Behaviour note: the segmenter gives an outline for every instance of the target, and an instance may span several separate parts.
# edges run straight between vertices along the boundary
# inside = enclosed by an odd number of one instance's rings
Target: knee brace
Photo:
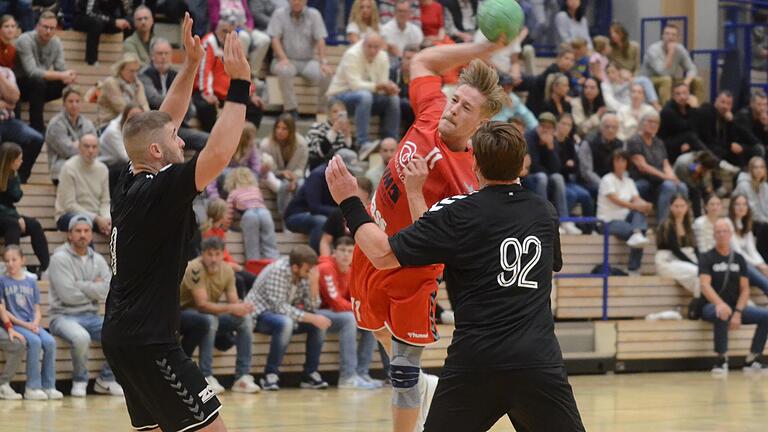
[[[393,389],[393,404],[398,407],[403,408],[417,408],[421,406],[421,395],[419,389],[419,381],[421,372],[420,363],[423,348],[407,344],[393,339],[392,346],[392,358],[390,362],[390,377]]]

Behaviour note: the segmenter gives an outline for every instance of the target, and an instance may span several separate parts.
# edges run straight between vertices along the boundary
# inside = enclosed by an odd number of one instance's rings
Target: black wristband
[[[359,228],[361,226],[367,223],[372,223],[374,222],[368,213],[359,197],[354,196],[344,200],[340,205],[341,210],[352,235],[354,237],[356,232]]]
[[[233,79],[230,82],[230,86],[227,94],[226,101],[237,103],[246,104],[250,101],[250,88],[251,84],[249,80]]]

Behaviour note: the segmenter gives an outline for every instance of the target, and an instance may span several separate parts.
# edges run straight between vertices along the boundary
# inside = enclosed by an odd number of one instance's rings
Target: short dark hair
[[[301,266],[304,264],[316,265],[318,260],[317,254],[312,248],[307,245],[296,245],[291,251],[289,255],[289,263],[291,266],[296,265]]]
[[[680,27],[677,25],[673,23],[667,22],[662,30],[662,31],[667,28],[671,28],[676,30],[679,34],[680,30]]]
[[[6,245],[3,249],[2,254],[2,258],[4,259],[7,253],[11,251],[15,251],[18,253],[19,257],[23,258],[23,253],[19,245],[13,244],[9,245]]]
[[[631,159],[630,153],[627,151],[623,149],[617,149],[613,151],[612,156],[612,160],[619,159],[623,159],[629,163]]]
[[[729,90],[721,90],[718,94],[717,96],[725,96],[731,98],[733,98],[733,93]]]
[[[80,96],[82,99],[82,94],[78,87],[71,85],[66,86],[62,91],[62,100],[66,100],[68,96],[72,94],[76,94]]]
[[[718,160],[716,156],[712,152],[708,151],[701,151],[695,158],[696,162],[700,164],[708,170],[712,170],[718,167]]]
[[[506,122],[492,121],[483,124],[475,133],[472,138],[475,159],[479,170],[483,177],[488,180],[505,181],[513,180],[519,177],[527,150],[526,141],[515,126]]]
[[[205,251],[213,249],[223,251],[225,247],[224,241],[218,237],[213,236],[203,239],[201,243],[201,251]]]
[[[751,102],[757,99],[763,99],[767,97],[765,90],[761,88],[755,88],[751,90],[750,98]]]
[[[338,238],[334,241],[334,248],[337,248],[343,246],[354,246],[355,244],[354,240],[351,236],[345,235]]]
[[[672,86],[673,91],[674,89],[681,87],[685,87],[689,89],[690,91],[690,86],[683,81],[681,81],[676,83]]]

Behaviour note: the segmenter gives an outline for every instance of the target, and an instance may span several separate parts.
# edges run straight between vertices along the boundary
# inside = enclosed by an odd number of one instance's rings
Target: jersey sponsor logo
[[[724,272],[729,271],[728,268],[729,267],[727,262],[719,262],[721,263],[717,263],[712,266],[712,271],[717,272]],[[740,267],[738,263],[734,262],[730,264],[730,271],[733,272],[738,272],[740,271]]]
[[[395,165],[398,177],[403,183],[405,180],[405,176],[403,171],[417,152],[417,147],[415,143],[411,141],[405,141],[402,146],[397,158],[397,162]],[[428,165],[430,170],[434,169],[437,162],[444,158],[438,147],[433,147],[424,157]]]
[[[117,232],[117,228],[113,227],[111,232],[110,239],[110,244],[111,268],[113,276],[117,275],[117,263],[116,252]]]
[[[203,389],[203,390],[198,393],[198,397],[201,399],[202,403],[205,403],[215,396],[215,393],[212,388],[208,385]]]
[[[501,287],[508,287],[516,284],[519,288],[538,289],[538,281],[529,281],[527,277],[529,273],[538,262],[541,256],[542,246],[540,239],[535,236],[529,236],[524,239],[522,243],[516,238],[512,237],[504,239],[500,246],[500,262],[502,271],[497,277],[497,281]],[[528,255],[532,254],[530,261],[521,268],[523,255]],[[510,250],[514,253],[510,261]]]
[[[409,332],[407,333],[408,337],[416,339],[424,339],[428,338],[428,334],[426,333],[419,333],[413,332]]]
[[[386,232],[387,223],[384,219],[380,212],[377,208],[376,201],[377,203],[377,192],[379,191],[374,191],[371,201],[370,208],[370,212],[373,217],[376,224],[381,230]]]
[[[442,200],[434,204],[429,210],[429,212],[434,212],[440,210],[447,205],[452,204],[457,201],[465,198],[470,195],[456,195],[451,197],[442,199]]]

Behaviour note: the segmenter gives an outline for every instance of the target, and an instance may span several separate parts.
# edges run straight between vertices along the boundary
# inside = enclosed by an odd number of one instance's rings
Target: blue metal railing
[[[690,53],[693,60],[700,55],[709,55],[710,61],[709,69],[710,71],[710,100],[714,101],[717,96],[719,76],[719,63],[721,55],[724,55],[732,51],[731,49],[703,49],[699,50],[692,50]]]
[[[679,21],[683,23],[683,37],[681,42],[687,49],[688,33],[688,18],[685,16],[660,16],[656,17],[651,17],[641,18],[641,24],[640,51],[641,59],[644,57],[645,43],[646,23],[659,22],[660,26],[660,34],[662,33],[665,26],[671,21]]]
[[[741,50],[743,53],[743,72],[746,77],[748,86],[752,85],[751,79],[752,61],[752,47],[753,43],[752,38],[752,30],[755,28],[768,28],[768,23],[730,23],[723,26],[724,31],[725,47],[727,49]],[[739,39],[744,42],[740,47]]]

